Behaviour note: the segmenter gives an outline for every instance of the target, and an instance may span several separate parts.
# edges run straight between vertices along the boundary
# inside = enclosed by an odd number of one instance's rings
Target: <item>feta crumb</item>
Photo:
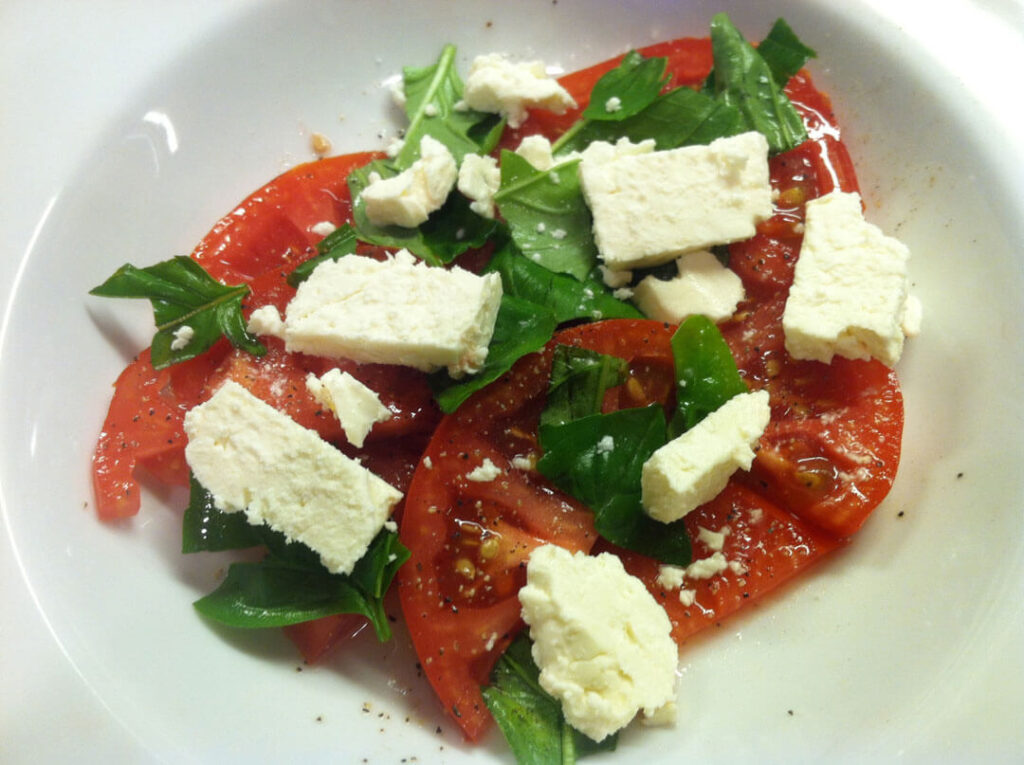
[[[246,329],[250,334],[283,337],[284,329],[284,323],[277,308],[273,305],[266,305],[254,310],[248,320]]]
[[[405,141],[398,137],[392,137],[385,149],[385,152],[389,158],[395,159],[405,146]]]
[[[393,519],[389,519],[384,522],[383,527],[386,530],[393,533],[398,531],[398,525]]]
[[[612,96],[606,100],[604,107],[606,112],[613,113],[621,110],[622,106],[622,103],[620,98],[616,96]]]
[[[521,456],[517,455],[512,460],[512,464],[516,469],[524,471],[532,471],[535,466],[535,458],[531,456]]]
[[[374,424],[388,420],[392,417],[391,411],[383,405],[375,392],[347,372],[334,368],[318,378],[315,374],[309,373],[306,378],[306,388],[320,404],[334,413],[343,427],[347,439],[352,445],[361,448],[367,436]]]
[[[433,469],[433,463],[429,455],[423,456],[422,463],[425,469]]]
[[[320,221],[309,228],[310,232],[318,236],[325,237],[335,232],[337,228],[335,224],[329,221]]]
[[[616,299],[624,301],[631,299],[634,295],[634,290],[629,287],[623,287],[614,290],[612,294]]]
[[[170,350],[175,351],[181,350],[188,346],[195,334],[195,330],[190,325],[182,325],[174,331],[172,340],[170,344]]]
[[[527,109],[540,108],[560,114],[577,105],[575,100],[558,82],[547,75],[543,62],[539,61],[514,63],[497,53],[475,57],[465,82],[463,99],[470,108],[480,111],[500,113],[507,118],[508,124],[513,129],[519,127],[528,116]]]
[[[494,196],[500,188],[501,176],[495,157],[472,154],[467,154],[463,159],[458,174],[457,189],[471,200],[470,209],[474,212],[486,218],[494,218]]]
[[[696,601],[696,589],[680,589],[679,594],[679,600],[682,605],[687,608],[693,605]]]
[[[528,623],[534,644],[531,652],[540,670],[539,685],[561,702],[563,713],[572,726],[597,742],[628,724],[640,710],[652,718],[675,699],[675,673],[678,651],[671,637],[671,626],[666,613],[638,578],[628,575],[618,557],[607,553],[591,556],[549,544],[534,549],[527,565],[527,584],[519,591],[523,619]],[[601,593],[599,598],[587,597],[588,593]]]
[[[531,135],[523,138],[514,152],[526,159],[536,170],[547,171],[555,164],[552,152],[552,146],[549,139],[541,135]]]
[[[423,108],[424,114],[428,117],[436,117],[439,112],[438,107],[433,103],[427,103]]]
[[[445,145],[427,135],[420,142],[420,157],[407,169],[393,177],[372,179],[361,195],[369,221],[377,226],[396,225],[410,228],[415,227],[426,221],[431,213],[440,208],[455,185],[458,172],[454,157]]]
[[[493,480],[503,473],[502,469],[493,463],[490,459],[485,457],[481,465],[477,466],[466,475],[467,480],[477,482],[488,482]]]
[[[722,551],[726,537],[730,531],[728,526],[724,526],[721,530],[717,532],[698,526],[698,539],[707,547],[714,552],[718,552]]]
[[[599,265],[599,269],[602,276],[602,279],[605,285],[612,288],[620,288],[628,285],[632,279],[633,275],[631,270],[613,270],[604,265]]]
[[[566,238],[567,232],[563,229],[559,228],[551,231],[551,237],[557,240],[562,240]]]
[[[728,562],[723,553],[719,552],[714,552],[710,557],[696,560],[689,564],[685,570],[685,577],[688,579],[708,579],[724,571],[728,568]]]
[[[604,435],[599,441],[596,448],[598,454],[608,453],[614,450],[615,443],[612,435]]]
[[[923,311],[923,307],[921,302],[915,295],[908,295],[905,302],[901,323],[902,330],[905,336],[909,338],[915,338],[920,334],[922,325]]]

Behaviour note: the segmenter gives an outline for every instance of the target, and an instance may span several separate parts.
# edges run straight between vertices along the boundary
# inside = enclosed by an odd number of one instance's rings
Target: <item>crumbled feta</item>
[[[615,445],[614,438],[610,435],[604,435],[599,441],[596,448],[598,453],[608,453],[614,450]]]
[[[582,190],[593,215],[594,238],[605,265],[615,270],[662,264],[681,254],[754,236],[756,224],[772,215],[767,157],[768,143],[760,133],[750,132],[733,137],[717,139],[707,146],[694,146],[603,159],[601,155],[584,152],[580,167]]]
[[[905,302],[903,313],[901,320],[901,327],[905,337],[912,338],[917,337],[920,333],[922,324],[923,312],[923,307],[921,301],[914,295],[908,295]]]
[[[475,154],[468,154],[464,157],[458,173],[457,189],[471,200],[470,209],[485,218],[494,218],[494,196],[500,188],[501,177],[496,158],[489,156],[482,156]]]
[[[333,233],[337,228],[335,224],[329,221],[320,221],[311,226],[309,230],[314,234],[318,236],[325,237]]]
[[[383,261],[355,255],[323,263],[301,284],[287,308],[283,331],[287,349],[333,358],[347,358],[363,363],[398,364],[428,371],[447,366],[449,373],[457,377],[477,371],[484,362],[501,299],[501,282],[499,274],[479,276],[458,267],[447,269],[431,267],[402,250]]]
[[[806,203],[806,230],[782,320],[786,348],[792,357],[830,363],[834,355],[855,359],[876,358],[891,367],[901,356],[904,338],[902,326],[908,291],[907,267],[910,255],[907,247],[864,220],[859,194],[836,191]]]
[[[326,568],[333,573],[350,573],[403,494],[283,413],[260,400],[236,382],[227,380],[209,400],[186,413],[183,426],[189,439],[185,451],[186,461],[198,481],[212,494],[215,506],[225,512],[244,511],[249,522],[256,525],[263,523],[281,532],[290,540],[298,540],[317,552]]]
[[[334,412],[344,430],[347,440],[356,447],[362,447],[367,435],[375,424],[391,418],[392,412],[383,405],[375,392],[348,373],[336,368],[319,377],[312,373],[306,376],[306,387],[316,400],[324,407]]]
[[[627,270],[617,271],[609,269],[606,265],[598,265],[604,284],[614,289],[624,287],[629,284],[633,276],[632,271]]]
[[[267,335],[277,337],[283,337],[284,329],[284,323],[277,308],[273,305],[267,305],[256,309],[251,313],[246,329],[250,334],[259,335]]]
[[[703,314],[716,323],[730,317],[745,294],[741,280],[733,271],[725,267],[710,251],[702,250],[683,255],[676,260],[678,275],[670,280],[662,280],[652,276],[645,277],[634,289],[634,302],[645,315],[654,320],[677,324],[690,315]]]
[[[195,330],[190,325],[182,325],[174,331],[172,340],[170,344],[170,350],[174,351],[181,350],[188,346],[195,334]]]
[[[532,651],[540,671],[539,682],[544,689],[560,701],[567,722],[593,740],[600,741],[629,723],[641,709],[647,717],[653,717],[676,699],[674,689],[677,652],[666,613],[638,579],[628,574],[617,556],[606,553],[591,557],[549,544],[533,550],[527,568],[527,584],[519,591],[523,619],[527,622],[534,645]],[[601,597],[587,597],[598,592]]]
[[[620,111],[622,107],[622,103],[620,98],[616,96],[612,96],[607,99],[604,105],[605,111],[609,113],[612,113]]]
[[[512,460],[512,464],[516,469],[524,471],[532,471],[535,467],[536,459],[532,456],[523,456],[517,455]]]
[[[466,474],[466,479],[470,481],[479,482],[487,482],[492,481],[503,473],[502,469],[493,463],[489,458],[485,457],[482,463]]]
[[[406,227],[415,227],[426,221],[430,214],[442,206],[456,182],[457,168],[455,159],[445,145],[427,135],[420,142],[420,157],[407,169],[395,176],[388,178],[373,178],[361,194],[367,216],[371,223],[378,226],[395,225]]]
[[[716,532],[698,525],[698,540],[715,553],[723,550],[726,536],[731,532],[728,526],[723,526],[721,530]]]
[[[506,117],[510,127],[518,128],[528,116],[527,109],[540,108],[562,115],[567,109],[577,106],[575,100],[558,82],[547,75],[543,62],[539,61],[513,63],[497,52],[474,58],[464,85],[463,100],[468,107],[479,111],[500,113]]]
[[[738,469],[748,470],[754,458],[754,448],[770,419],[769,393],[763,390],[734,396],[692,428],[660,448],[645,462],[642,472],[642,502],[645,510],[652,518],[667,523],[679,519],[700,505],[714,498],[725,486],[730,476]]]
[[[711,556],[691,562],[686,568],[684,576],[688,579],[708,579],[728,569],[729,563],[723,553],[719,552],[714,552]]]
[[[523,138],[520,142],[519,146],[515,149],[515,153],[523,157],[538,171],[548,171],[555,163],[552,152],[552,146],[549,139],[541,135],[531,135]]]

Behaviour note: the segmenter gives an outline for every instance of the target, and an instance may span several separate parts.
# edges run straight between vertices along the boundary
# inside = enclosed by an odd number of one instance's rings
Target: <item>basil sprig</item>
[[[192,477],[190,501],[183,520],[183,552],[216,551],[265,546],[267,555],[256,563],[232,563],[225,579],[216,590],[195,602],[194,607],[206,617],[228,626],[242,628],[280,627],[341,613],[360,614],[367,617],[381,642],[391,638],[391,629],[383,605],[383,597],[399,567],[409,558],[409,552],[399,541],[396,533],[383,530],[372,541],[367,551],[348,575],[332,574],[324,568],[315,552],[299,542],[287,542],[284,536],[266,526],[250,526],[243,513],[225,513],[215,508],[211,495]]]
[[[242,301],[250,292],[248,285],[224,285],[213,278],[191,257],[177,256],[142,269],[126,263],[102,284],[90,290],[90,294],[105,297],[148,299],[152,305],[157,329],[152,341],[151,360],[154,368],[159,369],[194,358],[207,350],[224,335],[235,347],[257,355],[266,354],[266,348],[253,336],[248,333],[242,311]],[[173,348],[176,332],[186,327],[191,328],[191,338],[181,348]]]
[[[531,656],[531,643],[528,637],[523,634],[510,644],[493,669],[490,684],[482,689],[484,700],[507,741],[519,765],[549,765],[553,763],[572,765],[578,758],[603,751],[614,751],[617,745],[618,735],[614,734],[597,743],[574,729],[566,721],[558,701],[547,693],[539,684],[539,670]]]

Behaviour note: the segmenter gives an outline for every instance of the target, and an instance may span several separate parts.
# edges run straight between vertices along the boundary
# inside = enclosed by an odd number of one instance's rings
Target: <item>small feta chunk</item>
[[[334,413],[343,427],[347,439],[352,445],[361,448],[374,424],[390,419],[392,415],[391,411],[383,405],[375,392],[347,372],[334,368],[319,377],[312,373],[307,374],[306,388],[320,404]]]
[[[622,107],[621,99],[617,96],[611,96],[606,101],[604,105],[605,111],[609,113],[612,113],[620,111]]]
[[[486,218],[494,218],[494,196],[500,188],[501,177],[496,158],[489,156],[482,156],[475,154],[468,154],[464,157],[458,173],[457,189],[471,200],[470,209],[474,212]]]
[[[190,325],[182,325],[174,331],[172,340],[170,344],[170,350],[174,351],[181,350],[188,346],[195,334],[195,330]]]
[[[654,320],[677,324],[690,315],[703,314],[716,323],[730,317],[745,294],[741,280],[733,271],[727,268],[709,251],[702,250],[684,255],[676,260],[678,273],[672,280],[662,280],[652,276],[645,277],[634,289],[633,301],[646,316]]]
[[[284,334],[287,350],[334,358],[347,358],[362,363],[380,363],[410,366],[427,372],[446,367],[454,378],[478,371],[486,358],[502,294],[500,275],[478,276],[461,268],[443,269],[429,266],[403,250],[382,261],[354,254],[319,265],[299,287],[286,312]]]
[[[904,305],[903,314],[901,320],[901,327],[905,337],[910,338],[916,337],[920,334],[923,316],[923,307],[920,299],[913,295],[908,295]]]
[[[262,401],[236,382],[227,380],[208,401],[191,409],[184,417],[184,429],[189,439],[185,451],[186,461],[198,481],[212,494],[215,506],[226,513],[244,511],[248,521],[256,526],[263,523],[318,552],[325,567],[333,573],[350,573],[386,520],[403,494],[283,413]]]
[[[475,482],[491,482],[503,473],[502,469],[495,465],[490,458],[485,457],[482,463],[466,474],[466,479]]]
[[[628,574],[617,556],[605,553],[593,557],[549,544],[534,549],[528,561],[526,585],[519,592],[523,618],[529,626],[533,644],[532,655],[540,669],[539,684],[560,702],[567,721],[575,728],[597,742],[628,724],[641,709],[646,717],[657,717],[667,705],[674,703],[677,654],[668,617],[639,579]]]
[[[337,228],[335,224],[329,221],[321,221],[312,225],[309,230],[314,234],[321,237],[326,237],[333,233]]]
[[[665,523],[675,521],[720,493],[733,473],[738,469],[749,470],[755,454],[753,449],[770,420],[769,393],[763,390],[734,396],[692,428],[657,450],[643,465],[641,483],[643,507],[650,516]]]
[[[614,271],[603,265],[598,265],[604,284],[613,289],[621,288],[627,286],[631,281],[633,276],[632,271],[627,270],[621,271]]]
[[[907,267],[910,255],[907,247],[864,220],[859,194],[836,191],[807,203],[805,233],[782,321],[786,348],[792,357],[829,363],[834,355],[855,359],[875,358],[889,366],[895,365],[901,355],[904,338],[902,326],[908,292]]]
[[[508,126],[518,128],[528,116],[527,109],[539,108],[562,114],[568,109],[576,106],[575,100],[557,81],[547,75],[543,61],[513,63],[499,52],[475,57],[464,85],[463,100],[468,107],[478,111],[500,113],[507,118]]]
[[[714,531],[698,525],[698,539],[709,549],[714,552],[720,552],[723,550],[726,536],[730,533],[730,528],[724,525],[720,531]]]
[[[708,146],[693,146],[603,159],[600,154],[584,154],[579,168],[583,193],[592,213],[594,234],[599,253],[607,267],[616,270],[658,265],[685,253],[754,236],[756,224],[771,216],[772,207],[767,158],[768,146],[763,134],[752,132],[715,140]]]
[[[420,157],[407,169],[395,176],[388,178],[373,178],[361,194],[367,216],[371,223],[378,226],[394,225],[413,228],[428,220],[429,214],[441,208],[456,182],[457,172],[456,161],[446,146],[428,135],[423,137],[420,144]]]
[[[546,171],[552,168],[555,163],[552,152],[552,146],[549,139],[541,135],[531,135],[523,138],[520,142],[519,146],[515,149],[515,153],[523,157],[537,170]]]
[[[256,335],[266,335],[283,338],[284,324],[276,305],[266,305],[254,310],[251,314],[246,326],[248,333]]]

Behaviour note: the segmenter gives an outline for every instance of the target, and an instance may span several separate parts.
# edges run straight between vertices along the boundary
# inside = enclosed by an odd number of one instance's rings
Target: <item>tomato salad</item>
[[[360,609],[332,603],[277,622],[311,663],[377,613],[391,577],[421,665],[444,710],[470,740],[482,737],[493,717],[481,691],[523,627],[518,597],[531,551],[547,542],[583,552],[614,552],[667,611],[677,644],[749,605],[847,542],[889,491],[899,463],[903,405],[895,372],[878,361],[836,358],[829,364],[793,359],[785,348],[782,315],[802,244],[805,203],[833,191],[857,192],[857,178],[827,96],[816,89],[803,65],[812,54],[781,21],[757,50],[743,42],[744,54],[772,63],[780,95],[800,117],[799,139],[774,147],[769,166],[775,210],[751,238],[715,250],[742,281],[745,297],[731,316],[717,324],[745,387],[770,393],[771,417],[750,470],[736,472],[722,493],[683,518],[694,561],[708,557],[717,546],[731,565],[717,576],[693,581],[689,599],[659,581],[663,561],[600,537],[592,510],[535,468],[543,453],[537,428],[548,397],[553,358],[561,345],[623,359],[625,373],[603,392],[599,410],[606,413],[655,405],[671,418],[678,404],[673,325],[647,319],[593,277],[583,282],[602,301],[567,319],[555,311],[555,334],[474,388],[406,367],[326,358],[286,351],[283,340],[226,328],[195,354],[176,349],[155,297],[141,290],[103,293],[154,299],[160,336],[121,373],[95,453],[93,471],[98,513],[105,520],[130,517],[140,510],[139,468],[166,484],[190,485],[182,418],[230,379],[353,457],[405,495],[394,513],[399,537],[390,542],[392,568],[377,576],[375,593],[359,592],[377,604]],[[217,224],[191,254],[191,261],[229,293],[205,299],[237,304],[241,323],[264,305],[284,312],[295,293],[294,270],[304,262],[330,255],[341,234],[354,233],[343,250],[380,259],[404,246],[440,268],[453,263],[475,272],[504,268],[497,260],[523,257],[500,200],[496,220],[457,212],[461,244],[442,244],[449,204],[416,232],[383,231],[361,218],[357,199],[367,168],[402,160],[401,147],[396,157],[377,152],[325,158],[295,167],[253,193]],[[517,129],[493,117],[464,130],[484,152],[505,158],[531,134],[570,148],[583,137],[644,139],[639,119],[597,123],[586,111],[604,85],[650,61],[660,62],[651,104],[680,88],[716,103],[728,102],[714,78],[729,65],[727,41],[739,35],[721,14],[712,26],[712,39],[680,38],[606,61],[559,79],[578,105],[560,114],[534,109]],[[339,367],[376,392],[392,416],[376,425],[359,449],[348,442],[338,420],[306,390],[306,376]],[[223,528],[202,488],[193,484],[192,507],[215,532],[192,531],[192,550],[266,545],[273,555],[286,555],[287,544]],[[420,80],[444,75],[461,87],[444,56],[437,65],[405,72],[411,138],[422,105],[412,97]],[[494,481],[466,480],[468,471],[487,463],[500,469]],[[658,149],[709,141],[698,137],[661,144]],[[708,546],[706,530],[725,530],[717,545]],[[515,289],[508,270],[502,272],[507,293]],[[780,46],[797,58],[780,64]],[[389,632],[380,619],[373,623],[383,639]]]

